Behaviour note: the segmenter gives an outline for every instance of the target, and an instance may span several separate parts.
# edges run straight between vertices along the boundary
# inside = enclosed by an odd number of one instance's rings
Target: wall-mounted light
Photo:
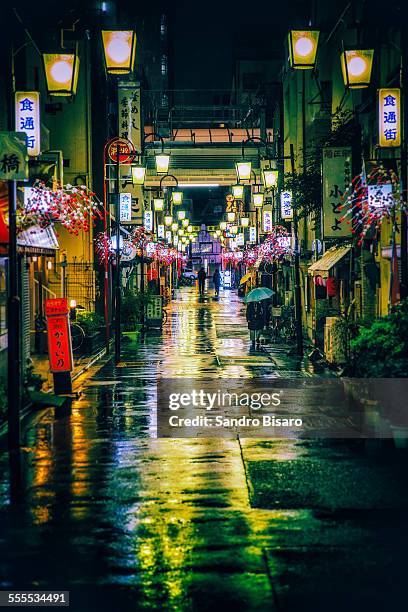
[[[253,203],[255,207],[260,208],[263,206],[264,200],[264,194],[262,193],[254,193],[253,196]]]
[[[291,30],[288,34],[289,57],[291,67],[295,69],[313,69],[315,66],[320,31],[302,30]]]
[[[170,159],[170,155],[162,153],[155,155],[155,159],[156,169],[157,174],[167,174],[168,172]]]
[[[173,219],[172,215],[165,215],[164,220],[165,225],[168,227],[170,227],[172,225]]]
[[[146,171],[146,167],[145,167],[141,165],[132,165],[131,168],[132,177],[132,181],[133,185],[143,185],[145,180]]]
[[[53,266],[51,261],[48,261],[47,264],[47,269],[50,270],[51,270]]]
[[[244,229],[245,228],[249,226],[249,221],[250,221],[249,217],[241,217],[241,225]]]
[[[178,220],[182,220],[185,219],[186,215],[186,212],[183,210],[179,210],[177,213]]]
[[[45,73],[48,93],[53,96],[71,96],[76,94],[79,69],[79,57],[75,54],[43,54],[44,69]]]
[[[237,234],[238,232],[238,227],[237,225],[234,225],[230,226],[230,232],[233,234]]]
[[[249,180],[250,180],[251,176],[252,168],[252,162],[244,161],[240,161],[242,162],[236,162],[236,170],[238,181]]]
[[[171,228],[172,231],[175,232],[178,230],[178,223],[172,223]]]
[[[183,192],[179,191],[174,191],[171,196],[173,204],[176,205],[181,205],[183,201]]]
[[[188,227],[189,223],[189,219],[185,218],[182,221],[182,226],[184,227]]]
[[[225,231],[227,226],[227,223],[225,221],[221,221],[220,224],[220,229],[221,231]],[[234,217],[235,219],[235,214]]]
[[[227,218],[228,222],[234,222],[235,218],[235,212],[228,212],[227,214]]]
[[[232,187],[232,193],[234,197],[234,199],[243,199],[244,191],[244,186],[242,185],[235,185],[233,186]]]
[[[134,31],[120,30],[114,31],[102,31],[102,38],[106,70],[110,74],[128,74],[133,70],[136,50],[136,34]]]
[[[341,56],[341,64],[344,83],[346,87],[351,89],[368,87],[370,83],[374,53],[373,49],[358,50],[354,49],[352,50],[344,50]]]
[[[155,198],[153,201],[154,206],[154,210],[157,212],[165,210],[164,209],[164,200],[161,198]]]
[[[264,169],[262,171],[262,178],[265,188],[272,188],[277,186],[278,180],[278,170]]]

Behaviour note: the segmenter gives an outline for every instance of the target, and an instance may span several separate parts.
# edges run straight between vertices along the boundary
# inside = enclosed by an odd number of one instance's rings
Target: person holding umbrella
[[[260,340],[260,335],[265,325],[266,319],[266,304],[265,300],[267,300],[273,295],[273,291],[265,287],[258,287],[249,292],[245,298],[244,302],[247,304],[246,315],[248,326],[253,347],[259,346]]]

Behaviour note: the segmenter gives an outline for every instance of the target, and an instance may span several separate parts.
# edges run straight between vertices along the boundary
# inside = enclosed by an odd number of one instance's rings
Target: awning
[[[315,276],[321,276],[327,278],[329,275],[329,271],[345,256],[349,253],[351,249],[351,245],[345,245],[343,246],[330,248],[322,257],[311,265],[308,269],[308,273]]]
[[[56,251],[59,247],[56,235],[51,225],[45,228],[35,226],[23,231],[19,234],[17,239],[18,251],[24,253],[31,255],[46,255],[51,256],[55,255]]]

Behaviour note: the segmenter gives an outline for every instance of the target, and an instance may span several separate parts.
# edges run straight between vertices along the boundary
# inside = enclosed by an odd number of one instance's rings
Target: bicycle
[[[78,323],[70,321],[70,325],[71,339],[72,350],[75,354],[81,347],[85,339],[85,333],[82,327]]]

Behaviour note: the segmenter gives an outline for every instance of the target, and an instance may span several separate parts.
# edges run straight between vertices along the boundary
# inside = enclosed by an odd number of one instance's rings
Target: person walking
[[[205,281],[207,276],[205,271],[203,267],[202,266],[198,273],[198,274],[199,294],[201,298],[204,294],[205,285]]]
[[[215,292],[215,297],[219,298],[219,294],[221,282],[221,275],[218,268],[216,268],[213,275],[213,281]]]
[[[255,343],[258,347],[260,343],[260,334],[265,324],[265,310],[263,304],[260,302],[250,302],[247,306],[246,312],[246,316],[248,325],[248,329],[250,330],[250,337],[252,342],[252,346],[255,347]]]

